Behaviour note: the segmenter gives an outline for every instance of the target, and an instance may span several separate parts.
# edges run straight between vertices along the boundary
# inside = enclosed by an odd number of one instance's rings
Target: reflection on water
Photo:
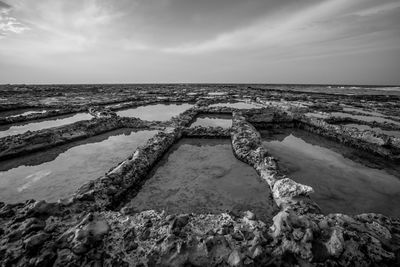
[[[210,107],[227,107],[239,109],[258,109],[263,107],[258,105],[242,102],[238,102],[236,103],[219,103],[210,105]]]
[[[316,192],[311,196],[325,213],[332,213],[339,212],[351,214],[357,214],[367,212],[375,212],[390,216],[400,216],[400,176],[400,170],[396,165],[386,164],[382,159],[359,157],[360,152],[301,130],[283,130],[278,134],[268,134],[263,132],[263,144],[273,156],[279,160],[279,165],[287,175],[298,182],[312,186]]]
[[[259,218],[266,220],[271,219],[276,207],[272,199],[269,187],[261,181],[254,169],[234,157],[229,139],[224,140],[206,139],[184,139],[179,141],[157,166],[150,177],[136,196],[127,205],[138,211],[150,209],[165,210],[169,213],[175,213],[206,212],[217,213],[229,210],[239,211],[250,210],[256,213]]]
[[[49,128],[61,126],[84,120],[88,120],[93,119],[91,115],[87,113],[78,113],[74,115],[63,116],[50,118],[43,120],[36,120],[32,122],[27,122],[3,126],[0,126],[0,138],[2,137],[20,134],[24,133],[28,131],[36,131]]]
[[[185,111],[193,106],[193,105],[185,103],[183,104],[159,104],[142,106],[129,109],[123,110],[117,112],[118,115],[124,117],[134,117],[139,118],[143,120],[154,121],[165,121],[169,120],[174,116],[176,116]]]
[[[199,126],[206,127],[217,127],[228,128],[232,127],[232,116],[228,114],[203,114],[199,116],[198,116],[195,121],[191,124],[191,127]]]
[[[370,130],[376,132],[376,133],[380,133],[395,137],[400,138],[400,131],[396,131],[382,130],[381,128],[375,127],[371,127],[367,125],[353,124],[345,124],[345,126],[349,127],[353,127],[358,129],[362,131],[366,130]]]
[[[49,201],[55,201],[59,199],[68,197],[80,186],[87,181],[102,176],[111,168],[132,154],[138,146],[143,144],[151,137],[155,134],[155,131],[148,131],[132,132],[132,130],[124,129],[94,137],[97,142],[90,143],[92,138],[87,139],[85,144],[82,144],[69,148],[65,152],[63,148],[54,148],[46,151],[40,152],[26,158],[26,162],[33,161],[32,156],[38,159],[47,158],[48,154],[53,155],[58,152],[59,154],[49,161],[40,163],[26,164],[4,171],[0,172],[0,201],[13,203],[23,201],[29,199],[43,199]],[[25,162],[17,158],[9,161]]]

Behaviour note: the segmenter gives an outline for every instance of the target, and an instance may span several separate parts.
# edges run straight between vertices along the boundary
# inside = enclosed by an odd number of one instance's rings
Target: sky
[[[311,83],[400,85],[400,0],[191,0],[0,0],[0,84],[9,83]]]

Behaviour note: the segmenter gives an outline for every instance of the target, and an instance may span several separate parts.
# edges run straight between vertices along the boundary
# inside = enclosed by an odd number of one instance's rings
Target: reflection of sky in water
[[[307,143],[303,140],[290,134],[281,141],[264,141],[263,143],[270,153],[279,160],[279,165],[287,172],[290,177],[298,182],[312,186],[316,192],[311,196],[324,212],[330,213],[339,212],[354,214],[366,212],[372,212],[381,213],[390,216],[400,216],[400,179],[388,173],[384,170],[374,169],[353,161],[327,148]]]
[[[200,115],[191,125],[191,127],[199,126],[206,127],[215,127],[230,128],[232,125],[232,116],[230,115],[220,115],[216,116]]]
[[[271,220],[275,206],[268,185],[262,181],[252,167],[236,159],[233,154],[230,139],[217,140],[205,139],[182,139],[159,163],[151,177],[128,205],[135,210],[144,210],[148,209],[165,210],[169,213],[214,212],[223,212],[227,210],[233,210],[238,211],[251,210],[256,213],[259,218]]]
[[[168,104],[170,105],[164,104],[157,104],[155,105],[150,105],[142,106],[124,110],[118,111],[117,114],[122,117],[134,117],[139,118],[143,120],[154,121],[165,121],[170,120],[173,116],[177,116],[181,113],[194,106],[190,104]]]
[[[253,104],[242,102],[238,102],[236,103],[219,103],[210,105],[210,107],[227,107],[239,109],[247,109],[262,108],[261,106]]]
[[[46,120],[26,123],[17,124],[10,126],[12,127],[6,126],[0,126],[0,138],[3,137],[13,135],[21,134],[27,131],[36,131],[49,128],[56,127],[73,123],[79,121],[92,119],[91,115],[87,113],[79,113],[72,116],[61,118],[50,118]]]
[[[0,201],[7,202],[19,202],[32,198],[53,201],[70,196],[77,188],[87,181],[104,175],[108,170],[132,154],[138,146],[144,144],[150,137],[154,135],[155,131],[143,131],[111,136],[102,142],[84,144],[71,148],[63,153],[59,154],[54,160],[34,166],[20,166],[6,171],[0,172]],[[43,154],[47,154],[44,150]]]

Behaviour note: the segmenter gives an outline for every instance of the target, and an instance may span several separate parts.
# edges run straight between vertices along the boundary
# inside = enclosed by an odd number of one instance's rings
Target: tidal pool
[[[117,112],[118,115],[124,117],[134,117],[139,118],[143,120],[154,121],[165,121],[169,120],[174,116],[176,116],[185,111],[193,106],[192,104],[182,103],[184,104],[160,104],[141,106],[124,110],[121,110]]]
[[[191,125],[191,127],[199,126],[206,127],[217,127],[228,128],[232,127],[232,115],[226,114],[200,114],[196,119]]]
[[[369,125],[353,124],[345,124],[344,126],[357,128],[358,129],[363,131],[364,130],[369,130],[373,131],[377,133],[381,133],[386,134],[386,135],[395,137],[400,138],[400,131],[388,130],[382,130],[381,128],[375,127],[370,127]]]
[[[24,133],[28,131],[36,131],[49,128],[61,126],[84,120],[89,120],[93,117],[88,113],[78,113],[74,115],[70,115],[60,116],[39,120],[35,120],[33,121],[15,124],[7,125],[0,126],[0,138],[2,137],[15,135]]]
[[[262,108],[261,106],[249,103],[241,102],[237,102],[235,103],[218,103],[210,105],[210,107],[227,107],[239,109],[257,109]]]
[[[380,158],[374,157],[311,133],[296,129],[284,129],[271,131],[262,131],[263,143],[271,155],[278,159],[279,165],[283,172],[296,181],[313,187],[315,191],[311,196],[321,208],[324,213],[336,213],[357,214],[369,212],[380,213],[389,216],[400,217],[400,209],[400,168],[393,163],[387,162]]]
[[[267,184],[261,181],[255,170],[251,167],[235,158],[233,154],[230,139],[182,139],[167,153],[154,169],[140,191],[126,206],[136,211],[141,211],[151,209],[164,210],[168,213],[218,213],[230,210],[236,212],[249,210],[255,213],[257,217],[267,221],[271,219],[276,210],[276,205],[272,199],[271,192]]]
[[[53,201],[71,196],[74,191],[87,181],[102,176],[111,168],[131,155],[138,146],[143,144],[157,132],[153,131],[145,131],[133,132],[132,129],[122,129],[107,133],[84,140],[74,143],[54,148],[22,157],[1,162],[2,170],[0,173],[0,201],[11,203],[21,202],[30,199]]]

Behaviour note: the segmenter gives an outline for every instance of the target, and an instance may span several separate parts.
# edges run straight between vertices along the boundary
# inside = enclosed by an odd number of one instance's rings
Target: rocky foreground
[[[233,126],[230,131],[219,128],[185,127],[196,115],[201,106],[197,106],[174,119],[169,126],[136,151],[132,157],[123,162],[104,176],[81,187],[71,199],[53,203],[33,200],[18,204],[0,204],[0,261],[3,266],[213,266],[400,266],[400,220],[376,214],[363,214],[355,216],[340,214],[323,215],[316,204],[308,196],[314,191],[311,187],[297,183],[280,173],[276,162],[261,145],[260,135],[248,120],[261,123],[279,121],[287,123],[295,123],[288,114],[269,110],[269,116],[264,111],[263,122],[256,113],[244,114],[234,111]],[[131,192],[139,189],[149,170],[174,142],[183,136],[196,136],[221,137],[231,135],[233,150],[237,158],[253,166],[265,182],[269,185],[276,203],[280,209],[271,223],[259,221],[252,212],[236,214],[230,212],[219,214],[184,214],[168,215],[154,211],[134,213],[121,205]]]
[[[129,127],[141,129],[163,129],[159,133],[104,176],[83,185],[72,198],[54,203],[33,200],[17,204],[0,203],[0,266],[242,266],[400,266],[400,219],[376,214],[364,214],[353,216],[342,214],[323,215],[318,206],[309,196],[314,191],[311,187],[297,183],[280,172],[277,162],[262,146],[260,135],[253,125],[263,128],[282,126],[299,127],[347,144],[391,160],[398,160],[400,153],[400,139],[364,131],[352,130],[330,123],[325,120],[307,117],[298,112],[299,108],[288,104],[286,111],[272,107],[240,112],[231,108],[212,108],[207,106],[211,100],[201,100],[191,109],[168,122],[150,122],[114,116],[103,118],[101,111],[93,110],[100,118],[55,128],[0,139],[1,157],[6,158],[76,140],[118,128]],[[261,222],[251,211],[238,214],[228,211],[222,214],[182,214],[170,215],[152,210],[136,213],[124,206],[126,200],[139,190],[142,183],[148,178],[147,174],[168,149],[182,137],[231,137],[234,156],[253,167],[269,186],[279,210],[271,222]],[[231,129],[195,127],[187,127],[199,113],[224,113],[233,114],[233,125]]]

